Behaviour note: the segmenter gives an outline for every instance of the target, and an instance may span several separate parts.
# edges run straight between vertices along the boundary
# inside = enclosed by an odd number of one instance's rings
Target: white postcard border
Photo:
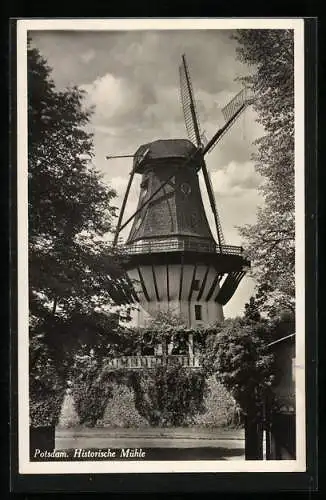
[[[18,453],[20,474],[120,473],[142,473],[157,472],[164,473],[191,472],[304,472],[306,468],[305,378],[305,238],[304,175],[305,159],[304,152],[304,22],[303,18],[198,19],[18,19],[17,24],[17,193],[18,307]],[[296,385],[296,434],[297,460],[265,461],[150,461],[97,461],[31,462],[29,456],[29,412],[28,311],[28,181],[27,127],[27,31],[32,30],[188,30],[191,29],[294,29],[295,89],[295,178],[296,256],[296,365],[295,369]]]

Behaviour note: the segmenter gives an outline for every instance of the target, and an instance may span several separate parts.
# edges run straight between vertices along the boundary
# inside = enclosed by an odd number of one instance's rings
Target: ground
[[[244,431],[240,429],[226,429],[222,428],[216,429],[194,428],[175,428],[171,429],[165,428],[130,429],[90,428],[75,427],[68,429],[57,429],[56,436],[55,448],[68,450],[75,449],[102,449],[141,448],[147,450],[147,459],[155,460],[160,459],[176,459],[189,460],[208,459],[217,460],[244,459]]]

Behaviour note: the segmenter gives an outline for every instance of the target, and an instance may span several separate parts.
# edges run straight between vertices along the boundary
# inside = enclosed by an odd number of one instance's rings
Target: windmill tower
[[[147,320],[160,311],[180,315],[190,328],[210,324],[223,320],[223,307],[234,294],[250,263],[244,256],[242,248],[225,244],[220,220],[216,206],[214,194],[205,160],[206,155],[215,147],[237,118],[251,102],[243,89],[223,110],[225,125],[209,140],[204,143],[200,129],[193,91],[186,59],[183,54],[180,69],[181,97],[188,139],[157,140],[140,146],[133,156],[133,165],[117,225],[114,241],[116,246],[121,231],[132,222],[128,238],[123,248],[126,255],[125,263],[126,279],[133,284],[133,292],[117,301],[121,304],[133,304],[133,323],[138,326],[146,326]],[[135,174],[141,176],[141,189],[137,208],[133,215],[123,222],[124,213]],[[217,237],[216,241],[209,226],[201,195],[198,173],[202,170],[211,210],[213,214]]]

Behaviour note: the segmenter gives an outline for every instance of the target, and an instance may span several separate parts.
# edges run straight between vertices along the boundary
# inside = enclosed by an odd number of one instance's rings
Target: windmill
[[[119,304],[137,303],[135,321],[138,326],[143,326],[148,318],[160,311],[180,314],[191,327],[223,320],[223,307],[232,297],[250,264],[249,260],[244,256],[242,247],[226,245],[212,185],[205,161],[206,155],[213,150],[239,116],[253,100],[243,89],[222,109],[225,123],[208,141],[201,131],[190,75],[185,55],[183,55],[179,70],[181,99],[188,139],[177,139],[157,140],[140,146],[134,155],[122,155],[114,157],[133,157],[133,164],[117,224],[113,245],[118,243],[120,233],[128,224],[132,223],[129,235],[123,248],[126,257],[124,262],[125,280],[132,284],[132,294],[119,293]],[[123,217],[135,174],[141,175],[141,188],[136,211],[123,223]],[[202,171],[216,230],[217,242],[213,236],[206,215],[201,195],[198,174]]]

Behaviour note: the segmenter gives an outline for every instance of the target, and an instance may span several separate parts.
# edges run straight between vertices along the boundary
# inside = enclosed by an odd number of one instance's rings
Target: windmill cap
[[[136,152],[134,162],[135,171],[139,173],[143,172],[145,164],[150,160],[179,159],[186,161],[190,157],[196,153],[197,149],[193,143],[186,139],[167,139],[165,140],[157,140],[140,146]],[[201,166],[197,159],[198,164],[197,169],[199,170]]]

